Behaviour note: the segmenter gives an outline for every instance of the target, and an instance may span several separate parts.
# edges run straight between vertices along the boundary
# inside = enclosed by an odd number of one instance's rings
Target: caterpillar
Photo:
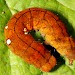
[[[67,32],[67,30],[64,24],[59,18],[59,17],[50,11],[40,8],[30,8],[19,12],[12,16],[12,17],[9,21],[5,27],[4,31],[5,35],[5,40],[7,45],[12,51],[14,53],[22,58],[27,62],[30,64],[32,64],[36,66],[36,67],[41,69],[42,71],[47,72],[51,70],[55,66],[57,62],[55,57],[52,55],[50,51],[43,46],[44,45],[39,42],[40,41],[35,41],[35,40],[31,34],[28,33],[32,30],[38,31],[36,30],[38,30],[42,36],[43,37],[45,38],[45,42],[55,48],[59,54],[60,53],[63,56],[67,57],[71,63],[72,63],[72,62],[75,58],[75,49],[74,51],[75,47],[75,43],[73,38],[71,38]]]

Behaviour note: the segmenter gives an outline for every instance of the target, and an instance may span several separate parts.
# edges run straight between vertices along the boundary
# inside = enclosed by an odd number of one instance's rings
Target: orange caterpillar
[[[39,8],[29,8],[31,9],[27,9],[20,12],[14,15],[9,21],[6,27],[5,28],[5,34],[6,42],[9,47],[15,54],[20,56],[21,57],[27,62],[34,65],[39,68],[43,71],[45,71],[46,72],[51,70],[56,64],[56,60],[54,56],[52,55],[51,54],[42,44],[37,41],[35,41],[31,34],[27,34],[29,33],[29,31],[34,30],[36,30],[34,31],[39,30],[39,31],[44,38],[45,38],[45,42],[50,45],[57,49],[58,52],[62,55],[67,57],[70,61],[70,62],[74,60],[75,58],[75,44],[74,40],[70,37],[69,36],[64,25],[61,21],[56,15],[49,11]]]

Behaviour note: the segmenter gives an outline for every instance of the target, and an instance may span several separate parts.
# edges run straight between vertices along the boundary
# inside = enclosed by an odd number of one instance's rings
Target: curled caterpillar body
[[[31,34],[27,34],[30,32],[28,31],[35,30],[39,30],[39,31],[43,36],[45,39],[46,43],[47,43],[55,48],[58,52],[59,53],[62,55],[67,57],[70,61],[70,62],[74,60],[75,58],[75,44],[74,40],[70,37],[69,36],[66,29],[64,24],[62,22],[56,15],[49,11],[39,8],[29,8],[31,9],[27,9],[20,12],[14,15],[9,21],[6,27],[5,28],[5,34],[6,42],[9,47],[15,54],[20,56],[21,57],[27,62],[34,65],[39,68],[43,71],[45,71],[46,72],[51,70],[56,64],[56,60],[54,56],[50,54],[50,52],[40,43],[34,40],[34,39]]]
[[[12,51],[13,52],[17,55],[21,57],[27,62],[30,64],[32,64],[36,66],[36,67],[41,69],[43,71],[47,72],[51,70],[56,64],[56,59],[50,52],[50,51],[45,48],[40,42],[36,41],[35,40],[31,34],[28,33],[32,30],[36,30],[39,28],[36,26],[39,26],[39,24],[44,17],[46,10],[45,10],[38,8],[30,8],[32,9],[28,9],[20,12],[14,15],[9,21],[6,27],[5,28],[5,33],[6,43],[8,46]]]

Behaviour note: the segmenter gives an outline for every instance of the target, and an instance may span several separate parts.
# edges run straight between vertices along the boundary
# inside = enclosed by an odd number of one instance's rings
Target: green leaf
[[[24,62],[24,60],[12,53],[10,49],[7,49],[9,48],[5,45],[4,38],[4,28],[7,23],[9,20],[11,16],[11,12],[12,14],[12,15],[22,10],[32,7],[39,7],[44,9],[49,10],[53,12],[60,17],[60,18],[65,24],[68,30],[69,34],[73,36],[75,39],[75,20],[74,22],[75,16],[75,7],[74,2],[75,4],[74,0],[69,1],[65,0],[0,0],[0,75],[57,75],[55,74],[60,75],[75,75],[75,62],[74,60],[73,65],[69,65],[69,63],[67,59],[65,57],[65,61],[64,63],[64,59],[60,57],[58,58],[58,62],[56,67],[50,72],[42,72],[34,66],[32,65],[27,64],[29,63]],[[39,35],[39,33],[35,33],[37,34],[38,37]],[[61,2],[62,3],[64,4],[62,6]],[[61,3],[57,2],[60,1]]]
[[[66,0],[57,0],[58,2],[71,9],[75,11],[75,0],[68,0],[70,1]]]
[[[11,69],[9,56],[9,52],[7,47],[4,42],[4,28],[9,19],[11,15],[11,14],[4,0],[0,0],[0,75],[10,75],[11,73]]]

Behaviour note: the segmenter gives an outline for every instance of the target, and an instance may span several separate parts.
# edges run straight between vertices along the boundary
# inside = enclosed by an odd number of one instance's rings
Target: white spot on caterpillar
[[[23,32],[24,30],[24,32],[28,30],[25,28],[24,28]]]
[[[24,31],[24,34],[28,34],[27,29],[25,27],[23,31]]]
[[[11,40],[9,39],[8,38],[6,42],[9,46],[11,44]]]
[[[23,33],[26,34],[28,34],[28,32]]]
[[[5,26],[5,29],[8,29],[8,26]]]

